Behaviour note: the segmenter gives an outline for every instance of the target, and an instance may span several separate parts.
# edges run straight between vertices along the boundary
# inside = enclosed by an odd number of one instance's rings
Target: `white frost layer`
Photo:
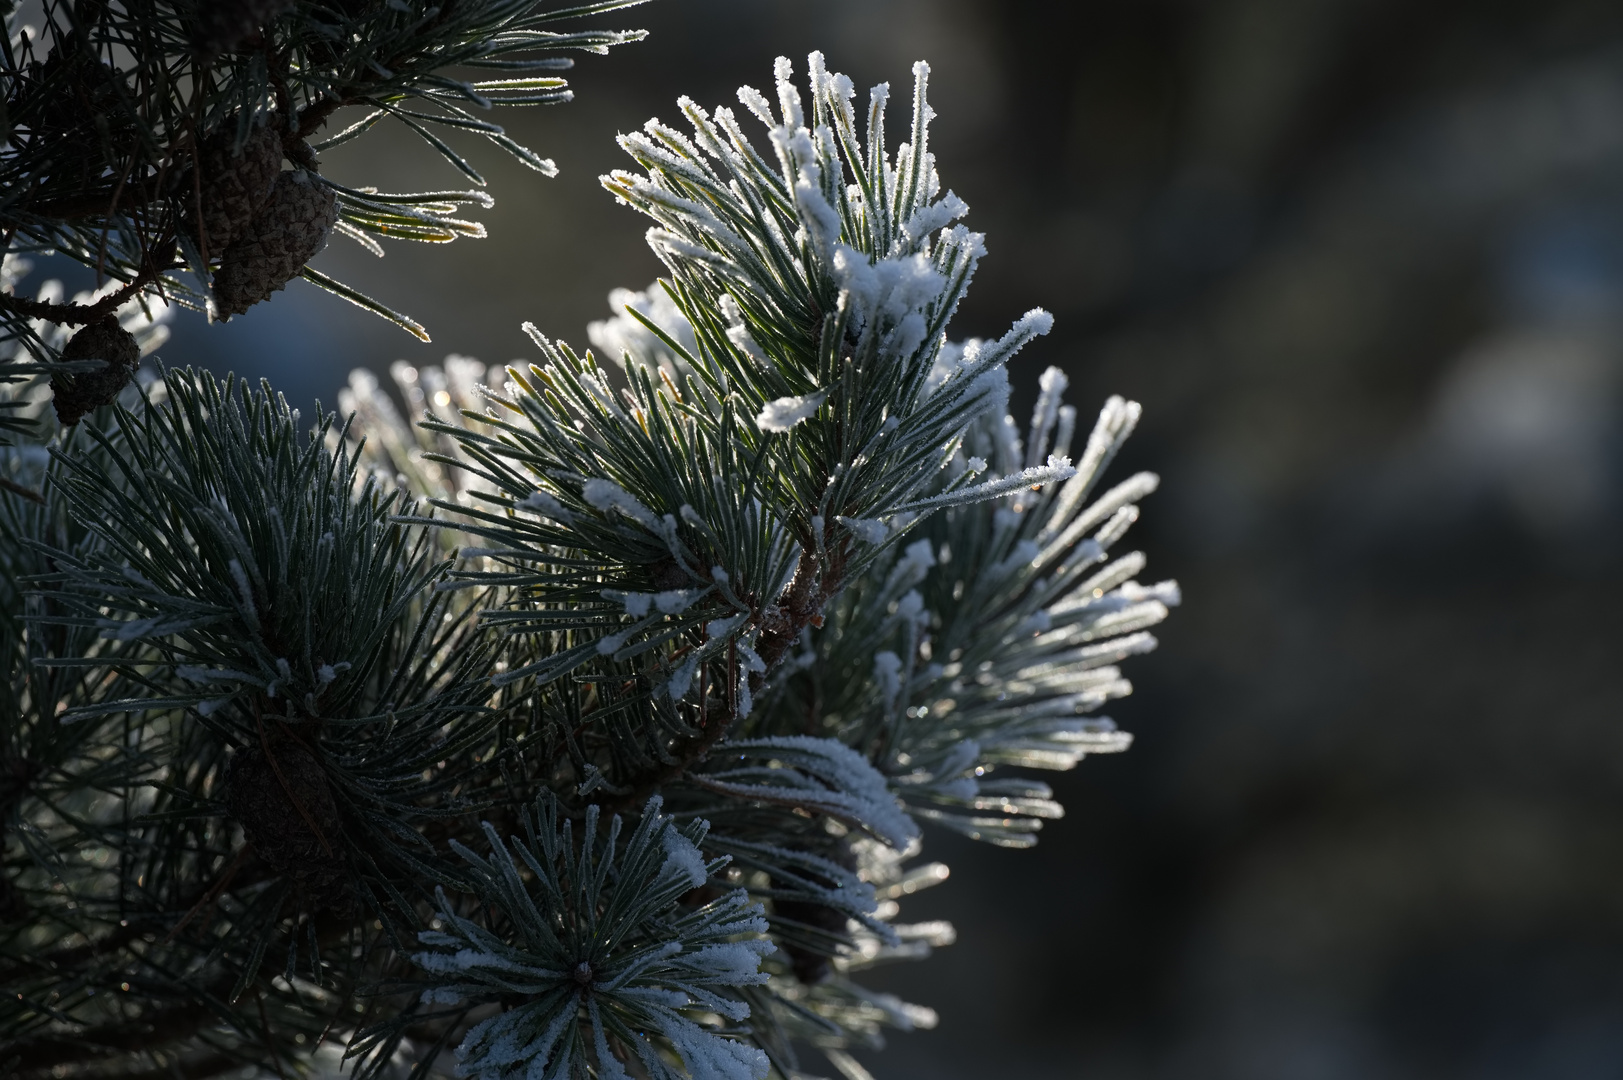
[[[756,424],[761,430],[774,433],[786,432],[814,414],[826,397],[826,390],[811,394],[785,397],[774,400],[763,407],[756,417]]]

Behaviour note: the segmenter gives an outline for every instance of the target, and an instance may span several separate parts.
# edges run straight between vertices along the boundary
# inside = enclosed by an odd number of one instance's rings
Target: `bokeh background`
[[[889,78],[904,98],[912,60],[931,60],[939,166],[991,248],[956,332],[989,336],[1034,304],[1055,312],[1058,326],[1019,361],[1020,413],[1043,365],[1063,366],[1084,414],[1115,391],[1143,402],[1146,419],[1118,471],[1152,467],[1165,478],[1136,532],[1157,576],[1177,576],[1188,600],[1164,629],[1161,652],[1130,665],[1139,690],[1113,713],[1138,739],[1124,756],[1092,759],[1057,783],[1069,812],[1032,852],[1000,851],[933,834],[926,853],[952,864],[950,882],[909,902],[903,917],[953,919],[961,939],[926,963],[874,973],[873,983],[940,1010],[942,1026],[863,1058],[881,1077],[1307,1080],[1380,1077],[1572,1080],[1623,1077],[1623,287],[1623,4],[1596,0],[660,0],[602,21],[650,28],[650,40],[577,65],[573,105],[506,113],[509,132],[558,162],[562,175],[546,180],[481,144],[467,146],[491,180],[490,238],[437,248],[396,245],[381,262],[338,238],[317,265],[429,324],[432,346],[303,283],[224,328],[180,317],[163,357],[268,378],[294,398],[333,401],[350,368],[464,353],[495,363],[532,356],[521,320],[582,343],[612,286],[644,287],[660,269],[642,243],[643,221],[599,190],[596,176],[622,163],[613,139],[688,93],[707,105],[729,102],[740,82],[768,86],[773,56],[821,48],[862,87]],[[379,133],[327,156],[332,176],[394,190],[463,186],[459,176],[404,132]]]

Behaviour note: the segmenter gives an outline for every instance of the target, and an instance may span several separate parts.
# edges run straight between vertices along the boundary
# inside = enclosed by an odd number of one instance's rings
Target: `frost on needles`
[[[514,645],[502,682],[532,687],[546,717],[602,717],[596,722],[545,721],[540,758],[564,798],[631,810],[657,790],[677,819],[708,821],[707,850],[733,858],[715,884],[742,887],[762,903],[773,943],[745,1028],[784,1073],[797,1069],[796,1046],[873,1045],[882,1026],[916,1027],[930,1015],[864,990],[849,977],[862,966],[929,950],[874,893],[919,846],[921,821],[1008,846],[1029,846],[1043,820],[1062,813],[1045,784],[1008,774],[1007,766],[1062,768],[1128,743],[1097,707],[1129,690],[1117,662],[1155,644],[1148,631],[1178,599],[1175,585],[1138,586],[1142,555],[1111,555],[1156,480],[1145,473],[1097,496],[1094,485],[1137,420],[1138,406],[1112,398],[1072,463],[1077,421],[1060,371],[1049,369],[1025,437],[1008,417],[1007,361],[1052,321],[1034,309],[997,340],[952,342],[948,326],[985,248],[960,222],[968,208],[941,185],[928,144],[927,65],[917,64],[908,139],[892,153],[884,137],[888,88],[875,87],[860,125],[850,82],[813,53],[805,96],[780,58],[773,98],[747,87],[738,93],[745,115],[680,100],[686,131],[655,120],[620,143],[640,168],[604,177],[607,190],[654,221],[647,235],[669,276],[642,293],[616,291],[613,317],[591,327],[613,368],[529,327],[544,361],[505,373],[480,407],[426,425],[457,442],[483,490],[441,502],[479,545],[447,582],[493,589],[489,619]]]
[[[25,617],[8,616],[13,727],[58,747],[57,773],[140,794],[92,803],[70,822],[30,794],[11,811],[39,823],[54,850],[104,849],[60,892],[45,856],[8,846],[6,885],[37,918],[6,947],[0,1034],[30,1079],[67,1060],[69,1038],[118,1021],[99,997],[43,1006],[60,979],[18,957],[66,927],[104,944],[80,973],[85,987],[134,986],[120,1002],[147,1031],[177,1003],[205,1001],[189,1037],[93,1062],[345,1060],[364,1079],[453,1055],[459,1075],[488,1080],[662,1077],[698,1080],[865,1073],[847,1052],[937,1021],[932,1011],[862,987],[860,972],[952,942],[950,925],[900,921],[900,900],[947,877],[943,865],[916,862],[931,824],[1003,846],[1026,847],[1062,809],[1031,769],[1064,769],[1129,742],[1098,709],[1130,691],[1119,664],[1156,646],[1151,630],[1179,600],[1175,583],[1139,583],[1146,560],[1121,545],[1155,476],[1100,483],[1140,410],[1116,397],[1081,431],[1059,370],[1044,372],[1029,426],[1008,417],[1008,361],[1051,320],[1032,310],[996,340],[953,340],[950,322],[984,249],[928,152],[927,66],[919,63],[905,141],[886,144],[887,87],[875,87],[859,119],[851,83],[812,53],[804,89],[780,59],[773,96],[743,88],[740,112],[682,101],[683,130],[656,121],[620,141],[637,168],[603,178],[608,191],[653,221],[648,236],[668,275],[643,293],[619,290],[589,336],[604,360],[529,328],[542,360],[497,372],[456,356],[440,368],[394,367],[404,414],[373,376],[358,371],[340,400],[349,424],[320,416],[312,435],[276,394],[171,371],[104,428],[74,434],[48,462],[7,449],[9,475],[51,495],[49,507],[3,498],[7,588],[30,596]]]

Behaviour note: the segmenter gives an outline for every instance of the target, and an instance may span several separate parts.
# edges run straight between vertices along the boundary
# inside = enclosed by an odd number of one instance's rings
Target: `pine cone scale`
[[[278,173],[272,194],[253,219],[248,228],[226,248],[213,282],[216,311],[223,320],[242,312],[280,290],[303,269],[307,262],[324,248],[338,215],[334,193],[302,171]]]
[[[347,884],[348,873],[339,840],[341,828],[338,807],[318,755],[294,738],[274,738],[269,741],[269,757],[263,748],[251,747],[235,756],[227,773],[224,798],[231,816],[242,826],[245,838],[271,867],[291,880],[320,908],[345,910],[352,899]]]
[[[234,131],[220,130],[205,140],[199,151],[197,173],[182,177],[179,197],[188,218],[188,232],[206,247],[209,258],[218,259],[234,239],[250,227],[258,210],[270,199],[282,162],[280,133],[266,126],[252,133],[240,149],[234,145]]]
[[[105,360],[106,366],[102,370],[58,374],[52,378],[53,404],[60,423],[71,426],[95,408],[112,403],[129,382],[139,364],[140,350],[133,336],[122,328],[115,316],[109,315],[77,332],[60,354],[63,361]]]

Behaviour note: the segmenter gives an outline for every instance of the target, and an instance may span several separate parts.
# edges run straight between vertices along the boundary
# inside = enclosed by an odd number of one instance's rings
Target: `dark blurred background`
[[[1138,739],[1128,755],[1091,760],[1057,783],[1069,812],[1032,852],[999,851],[932,834],[926,852],[953,865],[950,882],[909,902],[904,919],[952,918],[961,940],[926,963],[875,973],[870,981],[940,1010],[943,1025],[864,1058],[883,1078],[1348,1079],[1623,1077],[1623,354],[1623,7],[1614,0],[661,0],[602,21],[651,29],[650,40],[577,65],[575,103],[498,118],[562,169],[547,181],[481,144],[466,146],[491,179],[490,239],[434,248],[397,245],[381,263],[339,238],[317,264],[430,325],[432,347],[303,283],[225,328],[182,317],[164,358],[269,376],[293,397],[332,400],[350,368],[464,352],[494,363],[532,355],[521,320],[582,343],[611,286],[644,287],[660,269],[641,241],[645,222],[598,189],[596,176],[623,163],[612,139],[689,93],[706,105],[729,103],[741,81],[769,88],[772,57],[820,48],[862,87],[887,78],[905,100],[911,60],[931,60],[939,166],[991,248],[955,333],[993,335],[1031,305],[1053,310],[1058,326],[1019,361],[1020,415],[1043,365],[1062,365],[1084,415],[1115,391],[1143,402],[1146,419],[1117,473],[1148,466],[1165,477],[1136,532],[1156,575],[1180,578],[1188,600],[1165,627],[1161,652],[1129,665],[1139,690],[1113,713]],[[404,132],[382,132],[327,156],[335,178],[397,190],[462,186],[461,178]]]

